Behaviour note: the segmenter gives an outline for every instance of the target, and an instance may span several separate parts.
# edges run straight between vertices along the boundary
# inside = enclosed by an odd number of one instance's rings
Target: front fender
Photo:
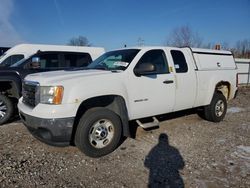
[[[15,73],[9,73],[1,72],[0,81],[0,91],[2,92],[6,92],[9,96],[17,98],[17,99],[21,97],[22,85],[22,81],[20,77]]]

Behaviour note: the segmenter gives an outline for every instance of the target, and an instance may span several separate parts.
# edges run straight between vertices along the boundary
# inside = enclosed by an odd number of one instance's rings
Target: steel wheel
[[[89,132],[89,141],[93,147],[98,148],[103,148],[107,146],[112,140],[114,136],[114,126],[111,121],[110,121],[106,119],[101,119],[93,124]]]
[[[3,119],[6,115],[7,109],[7,105],[3,102],[5,101],[0,101],[0,119]]]
[[[13,113],[13,104],[11,100],[7,96],[0,94],[0,125],[1,125],[7,122],[11,117]]]
[[[218,117],[222,116],[225,110],[225,105],[223,101],[222,100],[218,100],[216,104],[215,105],[215,115]]]
[[[93,157],[100,157],[108,154],[115,150],[119,146],[122,136],[122,126],[120,118],[117,114],[110,110],[106,108],[102,107],[95,107],[86,111],[81,118],[78,124],[77,129],[75,135],[75,144],[82,152],[88,156]]]
[[[202,115],[206,120],[214,122],[219,122],[223,120],[225,116],[227,109],[227,102],[225,97],[222,93],[218,92],[215,92],[211,102],[210,104],[204,107],[204,111]]]

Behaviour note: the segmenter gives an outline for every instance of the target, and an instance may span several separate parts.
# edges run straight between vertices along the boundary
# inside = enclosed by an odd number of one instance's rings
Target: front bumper
[[[42,141],[50,145],[59,146],[66,146],[70,145],[74,121],[74,117],[66,118],[54,118],[52,119],[40,118],[28,115],[20,111],[20,116],[23,123],[26,126],[33,136]]]

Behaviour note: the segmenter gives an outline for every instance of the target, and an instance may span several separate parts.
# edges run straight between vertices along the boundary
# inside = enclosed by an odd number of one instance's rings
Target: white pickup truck
[[[237,89],[236,66],[231,52],[224,51],[188,48],[160,47],[139,47],[137,48],[127,48],[108,52],[101,56],[86,68],[33,74],[27,76],[23,85],[23,96],[19,101],[18,105],[22,121],[34,136],[48,144],[59,145],[75,144],[84,154],[93,157],[99,157],[108,154],[117,148],[123,136],[130,136],[129,121],[134,120],[145,129],[160,124],[155,115],[163,114],[193,108],[203,109],[200,113],[206,120],[216,122],[223,120],[227,109],[227,101],[235,97]],[[153,118],[150,122],[140,121],[146,117]]]

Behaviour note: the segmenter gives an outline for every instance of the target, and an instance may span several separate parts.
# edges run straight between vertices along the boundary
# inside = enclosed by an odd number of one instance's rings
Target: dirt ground
[[[195,114],[184,115],[180,117],[163,118],[159,129],[148,131],[138,128],[135,139],[126,139],[122,145],[114,152],[102,158],[95,159],[84,156],[76,147],[55,147],[44,144],[32,137],[23,125],[18,120],[0,127],[0,187],[148,187],[149,183],[152,187],[197,187],[201,188],[242,187],[250,187],[250,88],[241,88],[237,98],[229,103],[228,112],[223,122],[217,123],[212,123],[201,119]]]

